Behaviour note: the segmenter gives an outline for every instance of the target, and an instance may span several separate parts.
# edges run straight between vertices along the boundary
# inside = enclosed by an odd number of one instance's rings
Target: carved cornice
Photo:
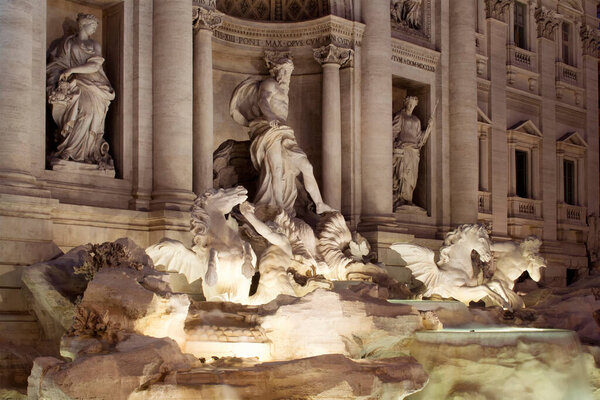
[[[440,56],[440,52],[397,39],[393,38],[392,41],[392,53],[391,60],[394,62],[411,66],[430,72],[434,72],[436,71]]]
[[[513,2],[513,0],[486,0],[486,17],[495,19],[506,23],[506,14],[510,6]]]
[[[535,17],[537,25],[537,30],[538,38],[545,38],[551,40],[555,40],[555,33],[557,28],[560,24],[560,20],[557,13],[553,10],[542,6],[536,8],[535,13]]]
[[[339,47],[332,44],[328,44],[328,45],[318,48],[313,49],[313,55],[316,61],[322,64],[337,64],[341,66],[345,65],[347,63],[352,59],[354,51],[352,49],[344,48]]]
[[[583,24],[580,29],[580,37],[581,35],[583,54],[595,57],[599,56],[598,55],[598,28],[585,24]]]
[[[194,31],[196,31],[204,29],[208,30],[213,31],[220,26],[223,22],[223,14],[215,9],[211,7],[203,5],[193,5],[193,25]],[[206,3],[211,3],[212,0],[202,0]],[[214,0],[212,2],[214,4]]]

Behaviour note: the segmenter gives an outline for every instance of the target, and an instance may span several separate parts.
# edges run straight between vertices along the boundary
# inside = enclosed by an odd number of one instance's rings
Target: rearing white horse
[[[504,308],[511,309],[510,302],[501,283],[493,280],[486,283],[479,282],[473,268],[471,256],[472,250],[476,251],[483,262],[489,262],[492,258],[489,235],[483,226],[465,224],[448,233],[440,250],[440,260],[435,263],[435,253],[431,250],[418,245],[403,243],[396,243],[390,246],[395,251],[400,254],[415,278],[424,283],[427,289],[423,295],[427,297],[437,295],[446,298],[454,298],[468,305],[472,301],[478,301],[488,296],[496,303]]]

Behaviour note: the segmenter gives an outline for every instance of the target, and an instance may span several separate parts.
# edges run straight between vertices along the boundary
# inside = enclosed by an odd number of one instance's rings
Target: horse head
[[[490,239],[487,231],[485,227],[480,225],[463,224],[447,234],[440,250],[440,263],[448,263],[453,256],[460,254],[465,258],[469,257],[473,250],[478,253],[481,261],[488,262],[492,259],[492,255],[490,245]]]
[[[546,264],[544,258],[539,255],[540,248],[542,243],[540,239],[534,236],[529,236],[523,240],[520,246],[522,257],[528,261],[525,263],[527,272],[532,279],[537,282],[541,279],[541,268],[545,268]]]

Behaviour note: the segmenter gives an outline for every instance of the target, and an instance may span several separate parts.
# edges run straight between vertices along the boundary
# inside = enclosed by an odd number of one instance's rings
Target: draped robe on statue
[[[412,204],[413,194],[417,181],[419,168],[420,154],[420,150],[423,145],[423,140],[424,132],[421,131],[421,125],[420,121],[416,116],[406,114],[404,110],[395,116],[393,123],[393,131],[395,138],[393,157],[394,180],[393,189],[395,207],[404,204]]]
[[[47,89],[49,101],[52,105],[52,116],[59,128],[61,138],[53,157],[97,164],[112,164],[108,151],[108,145],[103,139],[105,119],[110,102],[115,98],[115,94],[101,66],[105,60],[93,44],[89,46],[79,41],[77,35],[71,35],[59,40],[57,44],[48,51],[47,77]],[[98,63],[99,67],[98,71],[91,73],[75,73],[70,76],[68,81],[59,81],[61,73],[70,68],[90,63]]]
[[[262,114],[258,105],[259,88],[262,79],[251,77],[241,83],[233,93],[230,105],[230,112],[234,120],[244,126],[250,126],[249,134],[251,141],[250,150],[252,162],[255,168],[260,172],[259,185],[254,201],[255,205],[273,205],[280,206],[291,215],[295,215],[294,206],[297,194],[296,178],[300,172],[297,167],[298,163],[293,161],[298,158],[306,158],[307,156],[297,144],[293,129],[287,126],[272,127]],[[280,196],[281,204],[277,200],[277,195],[274,190],[273,179],[273,172],[274,168],[281,168],[283,182],[281,184],[282,192]],[[276,165],[270,156],[272,148],[280,144],[282,165]]]

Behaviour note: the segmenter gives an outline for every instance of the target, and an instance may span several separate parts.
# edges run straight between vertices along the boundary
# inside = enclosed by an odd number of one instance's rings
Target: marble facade
[[[229,117],[229,99],[234,89],[246,76],[267,77],[264,50],[290,51],[295,67],[290,87],[289,123],[312,165],[325,199],[370,241],[380,260],[393,268],[400,263],[390,244],[407,240],[436,249],[445,233],[460,223],[490,222],[494,239],[523,238],[534,233],[543,239],[542,253],[549,262],[543,280],[550,285],[565,285],[568,273],[583,275],[587,270],[588,216],[599,216],[598,81],[596,2],[589,0],[532,1],[482,0],[418,0],[419,13],[392,12],[396,0],[319,0],[314,8],[304,1],[255,1],[245,12],[233,2],[177,0],[87,0],[84,5],[71,0],[24,1],[0,3],[0,76],[0,232],[0,312],[25,312],[20,276],[22,267],[87,242],[100,243],[128,235],[144,248],[164,237],[190,242],[189,209],[195,197],[212,186],[212,152],[227,139],[248,140],[247,132]],[[100,22],[94,38],[102,45],[106,73],[117,95],[107,114],[105,133],[115,165],[116,178],[86,174],[79,170],[46,170],[46,49],[78,12],[95,14]],[[439,101],[429,141],[423,146],[413,202],[427,212],[393,211],[393,115],[400,111],[406,96],[418,97],[417,117],[426,122]],[[517,150],[527,155],[526,197],[517,195]],[[574,202],[565,202],[564,159],[575,164]],[[515,43],[515,7],[525,8],[524,42]],[[570,33],[566,48],[562,28]],[[347,60],[340,52],[352,53]]]

